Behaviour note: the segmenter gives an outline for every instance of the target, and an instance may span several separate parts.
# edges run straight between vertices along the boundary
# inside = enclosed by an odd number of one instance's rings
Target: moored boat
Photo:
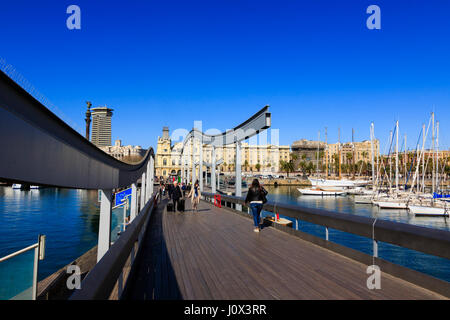
[[[303,189],[297,188],[298,191],[303,195],[308,195],[327,196],[332,196],[345,195],[346,193],[346,191],[342,190],[335,190],[318,188],[317,186],[317,188]]]

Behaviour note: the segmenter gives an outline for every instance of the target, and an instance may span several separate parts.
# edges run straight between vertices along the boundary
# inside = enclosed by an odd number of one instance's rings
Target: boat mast
[[[425,188],[425,159],[424,154],[423,153],[422,172],[422,192],[424,192]],[[423,152],[424,153],[425,139],[426,139],[425,134],[424,134],[423,133],[423,137],[422,154]],[[423,132],[425,133],[425,128],[425,124],[423,124]],[[428,127],[429,129],[429,126]]]
[[[439,187],[439,180],[440,182],[439,175],[439,144],[438,146],[439,139],[438,141],[439,133],[439,121],[437,121],[436,126],[436,192]]]
[[[339,170],[339,179],[341,179],[341,153],[340,136],[340,128],[338,128],[338,154]]]
[[[389,145],[390,146],[389,151],[389,189],[391,192],[392,184],[392,157],[391,148],[392,144],[393,134],[392,130],[390,130],[390,134]]]
[[[317,155],[316,170],[316,175],[318,179],[319,176],[318,172],[319,170],[319,155],[320,139],[320,129],[318,132],[318,142]]]
[[[396,124],[396,160],[396,170],[395,175],[396,187],[397,192],[398,190],[398,163],[399,159],[398,154],[398,139],[399,123],[397,119]]]
[[[354,137],[354,128],[352,128],[352,165],[353,179],[355,179],[355,154]]]
[[[328,177],[328,151],[327,134],[327,127],[325,127],[325,150],[326,166],[326,175],[325,179],[329,178]]]
[[[434,193],[435,189],[435,148],[435,125],[434,116],[434,112],[432,112],[432,193]]]
[[[372,189],[375,189],[375,180],[374,155],[374,131],[374,124],[372,121],[370,129],[371,145],[371,156],[372,174]]]
[[[407,136],[405,133],[405,141],[404,139],[405,147],[404,161],[405,169],[404,180],[405,182],[405,191],[406,189],[406,185],[407,169]]]

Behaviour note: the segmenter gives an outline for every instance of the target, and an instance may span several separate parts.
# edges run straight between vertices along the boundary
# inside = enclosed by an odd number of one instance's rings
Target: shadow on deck
[[[127,298],[139,300],[146,299],[168,300],[177,299],[195,300],[262,299],[435,299],[446,299],[435,293],[384,273],[381,278],[381,290],[369,290],[366,285],[368,276],[365,265],[321,247],[270,227],[265,228],[259,233],[253,232],[252,220],[202,201],[198,213],[192,212],[188,200],[185,213],[166,212],[165,205],[168,199],[164,199],[152,216],[141,257],[138,262],[135,280],[131,285]]]

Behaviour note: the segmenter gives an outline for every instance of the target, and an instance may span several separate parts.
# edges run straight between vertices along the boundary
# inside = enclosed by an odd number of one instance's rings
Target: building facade
[[[280,160],[290,161],[290,146],[264,145],[250,145],[247,143],[241,143],[241,160],[242,172],[270,172],[274,173],[280,171]],[[169,131],[168,127],[164,127],[162,136],[158,138],[155,166],[156,176],[165,178],[175,175],[181,175],[182,165],[181,158],[182,142],[172,143],[169,135]],[[220,172],[234,172],[235,168],[235,158],[236,152],[234,144],[216,147],[216,162],[222,159],[223,163],[217,167]],[[199,158],[199,152],[200,144],[197,140],[193,145],[187,144],[185,151],[187,167],[192,168],[192,155],[194,150],[195,158],[196,162]],[[212,146],[208,145],[203,145],[203,161],[207,163],[212,163]],[[206,172],[206,166],[203,166],[203,172]],[[196,170],[198,174],[198,167]]]
[[[92,121],[91,142],[98,147],[107,146],[111,146],[111,121],[112,113],[113,109],[110,109],[106,107],[99,107],[91,109]]]
[[[141,148],[141,146],[134,146],[130,145],[124,146],[122,145],[121,140],[116,140],[114,146],[103,146],[99,148],[110,155],[122,161],[133,162],[137,162],[141,160],[145,156],[146,150]]]

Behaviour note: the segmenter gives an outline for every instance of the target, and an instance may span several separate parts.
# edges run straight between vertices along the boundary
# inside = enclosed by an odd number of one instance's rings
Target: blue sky
[[[408,134],[408,148],[415,147],[422,122],[428,123],[430,112],[434,110],[440,123],[440,146],[448,150],[450,144],[449,128],[450,120],[450,25],[448,1],[326,1],[322,0],[294,1],[246,1],[242,0],[186,1],[28,1],[2,2],[0,14],[0,57],[4,58],[58,107],[57,114],[83,134],[85,101],[90,100],[96,106],[105,104],[113,108],[113,140],[120,138],[126,144],[154,146],[163,126],[191,129],[195,120],[203,120],[203,129],[214,128],[225,130],[241,122],[265,105],[271,105],[272,127],[280,130],[280,144],[289,144],[298,139],[316,139],[319,129],[323,140],[324,127],[328,127],[328,142],[336,142],[341,127],[341,141],[349,141],[354,127],[356,140],[368,139],[371,120],[375,123],[375,132],[384,147],[396,119],[400,120],[400,135]],[[67,30],[66,25],[66,7],[76,3],[81,9],[81,30]],[[381,9],[381,30],[369,30],[366,26],[366,7],[376,3]]]

